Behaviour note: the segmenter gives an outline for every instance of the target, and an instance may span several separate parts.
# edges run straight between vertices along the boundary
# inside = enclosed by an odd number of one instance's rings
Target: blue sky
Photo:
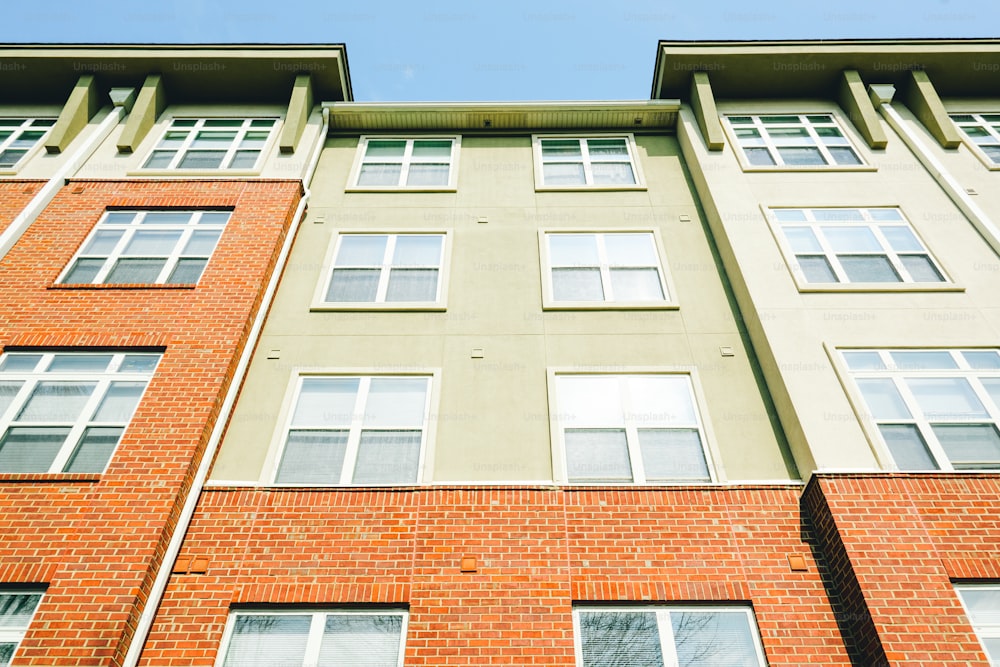
[[[649,97],[657,40],[666,39],[805,39],[1000,36],[1000,0],[778,0],[753,2],[729,0],[657,0],[597,1],[507,0],[492,3],[451,0],[342,2],[337,0],[41,0],[20,2],[7,1],[0,24],[0,42],[131,43],[265,42],[270,43],[346,43],[356,101],[419,101],[645,99]]]

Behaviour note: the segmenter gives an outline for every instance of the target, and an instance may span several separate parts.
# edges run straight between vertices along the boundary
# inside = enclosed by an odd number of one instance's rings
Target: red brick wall
[[[961,474],[926,474],[816,475],[806,490],[803,501],[814,522],[833,577],[848,610],[859,655],[865,665],[902,665],[928,667],[946,665],[988,667],[988,662],[954,592],[953,580],[1000,577],[1000,480],[994,475]]]
[[[22,211],[24,207],[41,188],[46,181],[24,180],[0,180],[0,234],[4,231],[12,220]]]
[[[150,347],[164,349],[162,360],[112,461],[103,475],[0,475],[0,582],[36,582],[49,586],[20,650],[16,665],[111,665],[120,662],[222,400],[301,192],[298,182],[209,181],[75,182],[66,185],[0,264],[0,347]],[[108,206],[161,207],[232,206],[233,215],[205,272],[196,288],[64,288],[51,285]]]
[[[230,606],[288,603],[322,606],[379,603],[408,606],[410,613],[405,662],[408,666],[483,665],[574,665],[572,603],[596,601],[752,601],[770,665],[850,666],[809,540],[803,538],[799,512],[799,487],[652,490],[453,489],[360,491],[213,489],[204,494],[180,557],[208,557],[206,574],[174,574],[143,655],[142,666],[210,666],[216,658]],[[460,573],[461,556],[476,557],[478,572]],[[802,555],[808,570],[791,572],[787,556]]]

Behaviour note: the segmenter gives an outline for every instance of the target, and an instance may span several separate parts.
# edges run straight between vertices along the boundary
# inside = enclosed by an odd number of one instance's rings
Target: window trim
[[[214,667],[224,667],[238,616],[311,615],[311,622],[306,654],[305,666],[316,664],[307,660],[317,656],[323,635],[322,631],[327,615],[361,615],[400,616],[402,620],[397,667],[403,667],[404,662],[409,613],[408,609],[395,607],[384,609],[363,608],[351,607],[318,609],[314,607],[299,609],[291,609],[284,607],[269,609],[264,605],[255,605],[251,607],[230,609],[214,663]]]
[[[392,135],[360,135],[345,192],[456,192],[458,187],[458,175],[462,135],[440,134],[418,135],[412,134]],[[400,179],[405,182],[409,165],[407,157],[412,151],[413,141],[418,140],[452,140],[448,185],[431,186],[383,185],[359,185],[358,181],[367,151],[368,142],[373,140],[406,140],[403,162],[406,169],[402,169]]]
[[[953,586],[966,617],[967,621],[972,628],[978,640],[985,655],[990,658],[985,642],[987,638],[993,639],[1000,638],[1000,623],[987,626],[980,626],[975,624],[972,619],[972,616],[960,591],[971,589],[987,589],[1000,591],[1000,583],[993,581],[994,582],[972,583],[953,582]]]
[[[27,624],[22,631],[9,629],[0,629],[0,643],[14,643],[15,647],[11,659],[11,665],[18,656],[20,645],[29,631],[34,618],[45,598],[46,586],[12,584],[0,584],[0,596],[7,595],[29,595],[36,594],[40,597]]]
[[[48,126],[43,134],[36,142],[16,163],[7,167],[0,167],[0,175],[16,175],[30,160],[43,151],[45,142],[58,120],[58,113],[52,115],[45,113],[0,113],[0,119],[7,120],[17,119],[23,121],[17,129],[18,133],[25,129],[25,123],[38,120],[51,120],[52,124]],[[4,151],[2,147],[4,143],[13,137],[13,134],[9,139],[0,141],[0,152]]]
[[[854,172],[877,171],[871,155],[852,124],[839,107],[834,108],[829,105],[818,106],[815,102],[782,102],[779,107],[754,105],[751,110],[742,110],[739,105],[722,105],[718,112],[721,124],[742,172]],[[860,160],[862,164],[854,165],[827,164],[823,165],[752,165],[745,154],[734,129],[728,118],[732,116],[754,116],[793,115],[797,116],[816,115],[827,115],[832,117],[839,130],[848,141],[848,145]]]
[[[729,601],[700,604],[661,602],[656,603],[605,604],[590,602],[574,604],[572,611],[575,665],[583,667],[582,634],[579,614],[591,612],[616,612],[625,613],[634,612],[645,613],[656,612],[657,626],[665,667],[677,664],[676,645],[673,640],[673,631],[669,616],[671,612],[717,611],[722,612],[742,612],[746,615],[756,654],[760,667],[764,667],[768,664],[754,610],[751,604],[740,604]],[[669,654],[665,649],[671,649]]]
[[[310,307],[312,312],[334,311],[437,312],[446,312],[450,280],[453,237],[453,229],[404,229],[398,228],[380,229],[340,229],[334,231],[328,245],[321,271],[321,279],[316,286]],[[432,302],[388,302],[384,301],[364,302],[330,302],[323,300],[332,279],[337,254],[339,250],[342,237],[349,235],[363,236],[438,235],[444,237],[438,277],[438,299]],[[383,263],[382,270],[386,268]]]
[[[554,228],[546,227],[538,230],[538,239],[541,271],[542,297],[542,310],[677,310],[680,306],[677,299],[677,291],[669,271],[661,235],[658,229],[649,227],[631,228],[613,228],[609,227],[593,228]],[[662,301],[558,301],[553,298],[552,269],[547,238],[549,234],[601,234],[644,233],[652,235],[654,251],[657,256],[661,287],[667,297]],[[601,264],[602,285],[607,278],[605,269],[607,265]]]
[[[553,480],[556,484],[570,486],[617,486],[621,487],[680,486],[699,486],[725,484],[727,479],[712,424],[698,369],[693,366],[626,366],[610,368],[606,366],[552,366],[546,370]],[[692,480],[681,480],[642,482],[635,481],[636,468],[632,454],[638,450],[639,443],[626,439],[632,467],[633,481],[596,481],[574,482],[569,480],[562,426],[559,417],[560,413],[558,399],[558,377],[568,375],[586,376],[677,375],[687,375],[702,439],[702,448],[710,479],[706,481]]]
[[[647,190],[634,133],[629,132],[583,133],[544,133],[531,135],[535,192],[586,191],[643,191]],[[625,139],[630,162],[636,182],[632,184],[595,184],[591,183],[577,184],[545,185],[544,178],[541,144],[543,140],[554,139],[573,139],[582,140],[597,139],[615,139],[617,138]],[[586,178],[592,164],[586,157],[582,158]]]
[[[437,420],[440,402],[441,368],[413,367],[388,368],[384,367],[332,367],[298,366],[292,368],[276,424],[258,480],[258,486],[285,488],[387,488],[429,485],[433,470]],[[427,378],[429,382],[422,433],[423,437],[417,465],[417,479],[413,482],[370,484],[358,484],[337,482],[327,483],[305,483],[277,482],[276,478],[282,458],[303,379],[308,377],[411,378]],[[347,453],[341,472],[342,480],[351,468],[347,464],[352,460]],[[349,438],[353,437],[350,433],[353,429],[353,423],[349,430]]]
[[[126,173],[127,176],[165,177],[176,176],[188,177],[197,176],[226,177],[255,176],[261,174],[272,154],[285,120],[283,112],[260,108],[249,109],[244,115],[234,114],[228,109],[224,112],[216,108],[196,108],[184,107],[176,110],[164,112],[144,140],[142,149],[134,152],[143,157],[137,165]],[[197,168],[169,168],[144,166],[158,147],[175,120],[193,120],[197,121],[212,120],[274,120],[272,126],[268,128],[269,136],[260,150],[260,154],[252,168],[217,168],[213,169]],[[226,151],[235,150],[235,144]],[[186,147],[191,140],[185,140]]]
[[[941,260],[931,251],[930,247],[901,206],[890,204],[884,205],[834,206],[778,206],[761,204],[760,208],[782,256],[785,265],[800,293],[849,292],[965,292],[965,287],[952,280],[951,273]],[[771,213],[775,210],[802,210],[809,211],[835,209],[869,210],[876,209],[895,209],[899,211],[908,227],[921,244],[924,250],[944,279],[942,282],[856,282],[812,283],[807,281],[799,265],[794,252],[784,234],[781,223]],[[895,251],[883,247],[887,255],[896,255]],[[805,222],[800,224],[811,226],[821,224],[817,222]],[[867,221],[861,224],[877,225],[879,221]],[[830,256],[824,252],[824,256]]]
[[[992,161],[973,139],[967,134],[953,117],[956,115],[966,115],[981,116],[985,114],[992,115],[1000,114],[994,106],[994,110],[986,110],[982,109],[974,110],[958,110],[951,108],[945,108],[949,118],[954,125],[956,130],[962,139],[963,144],[970,150],[983,165],[987,169],[991,171],[1000,171],[1000,162],[996,162]],[[1000,137],[1000,131],[995,130],[992,132]],[[986,123],[980,120],[979,123]]]

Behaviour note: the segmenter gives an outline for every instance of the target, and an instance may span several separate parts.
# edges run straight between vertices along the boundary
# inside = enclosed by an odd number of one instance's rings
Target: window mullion
[[[913,421],[940,470],[945,471],[952,471],[952,466],[931,427],[930,422],[920,407],[905,381],[907,377],[914,377],[913,373],[905,376],[902,372],[891,376],[897,388],[904,401]]]
[[[184,228],[181,228],[182,234],[168,255],[163,268],[155,281],[158,285],[165,283],[175,267],[180,258],[183,248],[185,248],[193,235],[195,227],[188,225]]]
[[[578,139],[581,152],[581,158],[583,165],[586,185],[594,185],[593,173],[589,151],[589,144],[587,139]]]
[[[656,611],[658,631],[661,644],[661,653],[664,660],[664,667],[679,667],[679,661],[676,650],[675,642],[670,614],[670,610],[666,609]]]
[[[188,128],[188,133],[181,145],[177,150],[168,168],[175,170],[191,148],[198,133],[202,128],[204,123],[204,119],[198,119],[193,127]],[[165,134],[171,130],[169,125]],[[174,124],[172,120],[171,126]]]
[[[79,444],[86,429],[91,422],[94,415],[109,388],[111,380],[110,376],[106,375],[100,378],[88,377],[73,378],[77,381],[96,381],[96,385],[91,395],[85,403],[76,420],[72,425],[63,444],[53,460],[49,472],[61,472],[65,466],[69,458]]]
[[[906,269],[897,253],[891,246],[878,224],[873,222],[865,224],[875,236],[883,251],[883,253],[889,260],[894,269],[903,279],[904,282],[916,282],[915,280]]]
[[[241,144],[246,135],[249,130],[249,125],[251,120],[248,118],[243,120],[242,125],[237,130],[236,135],[226,153],[221,168],[228,169],[234,160],[236,151]]]
[[[622,400],[622,409],[625,429],[627,449],[629,456],[634,484],[644,484],[646,480],[645,472],[638,440],[638,428],[630,416],[634,414],[630,380],[629,376],[619,377],[619,389]]]
[[[396,186],[403,187],[407,183],[409,170],[411,166],[414,143],[414,139],[407,139],[402,160],[400,175],[400,179]]]
[[[611,273],[605,243],[605,234],[594,234],[598,252],[598,267],[600,272],[604,296],[604,301],[614,301],[614,297],[611,279]]]
[[[825,256],[840,283],[849,283],[851,282],[840,263],[836,253],[825,237],[825,235],[819,223],[813,220],[810,224]]]
[[[310,627],[304,654],[303,667],[319,664],[319,660],[326,618],[327,614],[321,613],[312,613]]]
[[[364,424],[364,414],[371,383],[371,376],[359,377],[358,392],[351,418],[351,425],[349,431],[340,483],[347,484],[351,483],[360,443],[361,435]]]
[[[375,302],[380,303],[385,302],[394,258],[397,235],[391,234],[387,236],[386,246],[384,251]]]
[[[803,125],[821,153],[825,161],[827,166],[836,166],[836,162],[828,150],[822,139],[818,134],[812,122],[807,119],[806,117],[802,116]]]

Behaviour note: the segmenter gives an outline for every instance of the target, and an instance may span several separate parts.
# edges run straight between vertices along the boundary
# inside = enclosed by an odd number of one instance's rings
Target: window
[[[952,114],[951,118],[984,156],[994,165],[1000,165],[1000,114]]]
[[[572,483],[617,483],[704,482],[713,480],[706,444],[705,430],[697,408],[691,378],[687,373],[664,374],[623,375],[599,374],[555,374],[556,417],[565,460],[565,478]]]
[[[76,353],[8,352],[0,357],[0,473],[93,473],[102,472],[119,442],[161,356],[154,353]]]
[[[13,169],[33,148],[37,146],[55,123],[57,119],[51,118],[36,118],[32,119],[18,118],[0,118],[0,169]]]
[[[416,234],[341,234],[337,237],[331,269],[324,293],[320,297],[321,304],[391,304],[398,307],[443,304],[444,287],[442,278],[447,234],[420,233]]]
[[[9,667],[18,646],[23,639],[42,596],[40,591],[8,589],[0,588],[0,667]]]
[[[359,485],[410,484],[418,482],[427,428],[431,380],[430,376],[353,376],[311,375],[299,378],[295,392],[294,403],[274,481],[278,484],[352,484]]]
[[[636,156],[634,137],[630,135],[613,136],[612,135],[585,138],[558,136],[549,137],[533,136],[536,173],[536,187],[541,188],[591,187],[618,188],[636,187],[641,185],[641,177]]]
[[[956,585],[956,590],[972,625],[992,665],[1000,665],[1000,585]]]
[[[143,166],[144,169],[251,170],[255,168],[276,124],[276,118],[243,119],[239,118],[175,118]]]
[[[543,233],[544,263],[547,259],[549,280],[545,286],[545,306],[576,305],[590,306],[603,304],[634,305],[663,305],[669,301],[669,293],[659,257],[658,246],[653,232],[601,233]]]
[[[356,166],[352,181],[357,189],[455,189],[457,180],[457,160],[461,137],[396,138],[392,137],[362,137],[359,146],[360,161]]]
[[[747,162],[753,167],[768,166],[803,167],[816,166],[856,166],[864,164],[832,114],[805,114],[801,115],[731,115],[726,117]]]
[[[100,220],[59,282],[65,284],[193,284],[198,282],[230,216],[229,211],[108,211]]]
[[[574,609],[577,663],[581,667],[633,666],[654,667],[686,666],[765,667],[765,659],[752,612],[748,607],[736,606],[647,606],[643,607],[602,607]]]
[[[794,257],[793,266],[805,282],[812,284],[859,283],[945,283],[944,274],[898,208],[826,208],[821,209],[770,209],[770,215],[780,231],[787,256]]]
[[[841,354],[867,408],[867,415],[874,423],[880,438],[898,470],[941,470],[1000,469],[1000,436],[997,426],[1000,421],[1000,349],[965,350],[898,350],[841,350]]]
[[[407,615],[404,611],[386,610],[380,611],[309,612],[305,611],[274,612],[240,611],[231,614],[224,642],[225,649],[217,662],[218,667],[313,667],[321,665],[335,667],[401,667],[403,662]]]

